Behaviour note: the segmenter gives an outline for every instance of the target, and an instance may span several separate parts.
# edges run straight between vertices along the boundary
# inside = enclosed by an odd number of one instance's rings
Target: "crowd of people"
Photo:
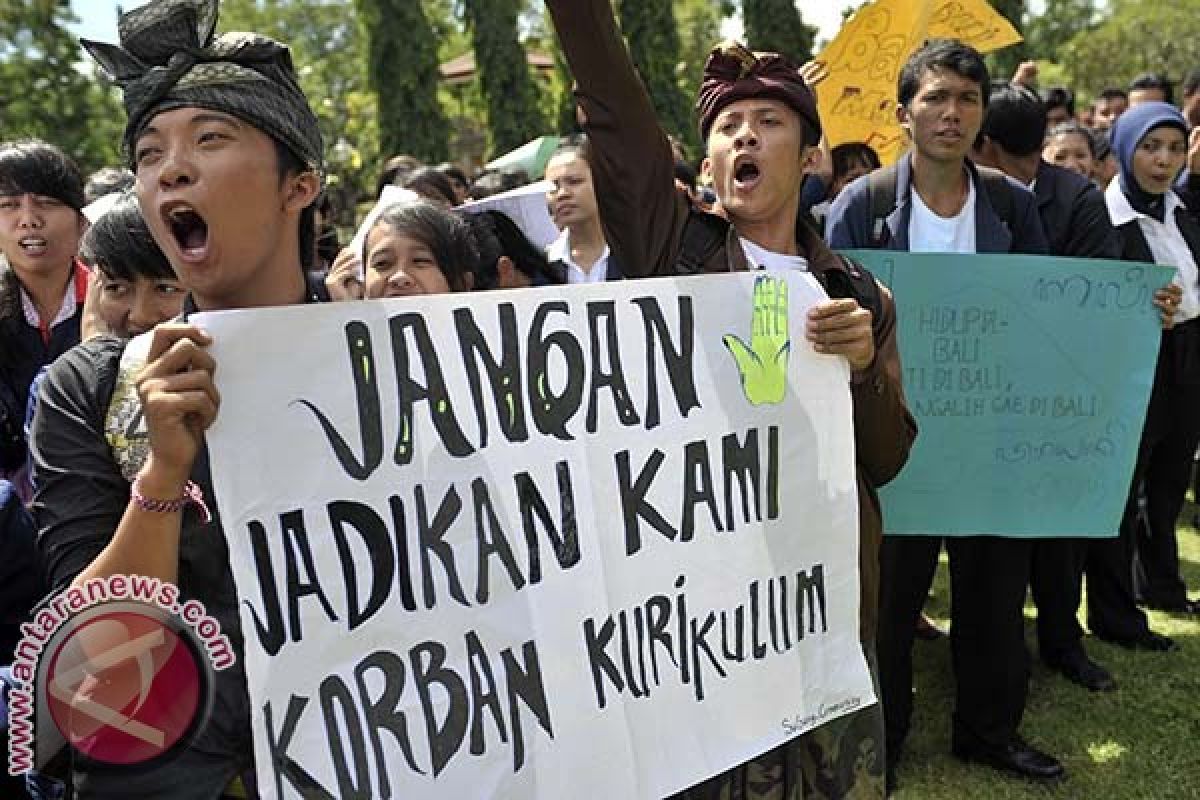
[[[395,156],[380,168],[379,194],[403,188],[403,200],[377,207],[352,246],[341,247],[322,188],[323,141],[285,46],[259,35],[223,35],[190,23],[199,8],[216,15],[216,0],[152,0],[155,13],[126,15],[119,45],[84,44],[123,89],[129,162],[84,179],[68,154],[46,141],[0,143],[0,600],[3,606],[0,664],[11,658],[21,623],[44,598],[94,577],[136,573],[174,582],[240,640],[237,602],[207,457],[203,434],[221,412],[207,334],[187,320],[198,311],[557,285],[750,269],[809,270],[829,295],[806,318],[806,335],[816,351],[844,356],[850,367],[858,482],[861,607],[861,643],[882,701],[831,722],[680,794],[684,798],[878,798],[895,787],[913,712],[913,639],[945,636],[922,613],[943,547],[948,554],[952,599],[949,639],[955,682],[951,748],[964,760],[1043,782],[1064,777],[1061,760],[1027,743],[1019,731],[1031,680],[1022,609],[1029,591],[1037,607],[1037,652],[1048,667],[1087,690],[1111,693],[1122,679],[1088,656],[1078,616],[1087,577],[1087,625],[1094,637],[1156,657],[1178,645],[1151,628],[1144,607],[1200,615],[1181,578],[1176,533],[1200,433],[1200,69],[1186,79],[1178,108],[1170,81],[1152,74],[1104,91],[1084,110],[1067,87],[1036,90],[1036,65],[1023,64],[1011,81],[993,81],[979,52],[956,40],[929,41],[908,59],[897,81],[898,115],[910,151],[889,167],[865,143],[826,144],[815,99],[820,71],[730,43],[712,50],[695,105],[706,153],[697,170],[663,129],[622,43],[608,0],[546,0],[576,85],[581,134],[558,149],[545,168],[547,209],[560,235],[539,243],[502,212],[463,205],[528,183],[530,175],[485,173]],[[863,248],[946,253],[1021,253],[1152,262],[1174,267],[1176,277],[1151,298],[1163,328],[1152,393],[1123,518],[1114,539],[889,536],[877,490],[901,472],[918,430],[904,398],[892,295],[859,265],[834,251]],[[59,778],[76,797],[246,797],[255,795],[246,677],[240,666],[218,674],[212,715],[189,747],[169,761],[119,770],[83,759],[3,790],[61,797]]]

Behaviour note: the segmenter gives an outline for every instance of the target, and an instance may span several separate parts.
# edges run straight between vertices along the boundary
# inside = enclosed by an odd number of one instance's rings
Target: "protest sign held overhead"
[[[201,315],[195,320],[213,334],[223,411],[208,438],[218,503],[240,598],[259,787],[269,797],[300,797],[302,785],[337,796],[662,798],[875,700],[859,642],[858,523],[849,373],[843,358],[815,354],[804,337],[804,314],[825,295],[806,272],[648,281]]]
[[[921,431],[904,472],[881,492],[886,504],[888,534],[1003,535],[1026,537],[1108,537],[1115,536],[1126,500],[1155,369],[1160,330],[1150,296],[1170,279],[1170,269],[1148,264],[1028,256],[920,254],[856,250],[849,255],[865,263],[895,294],[906,395]]]
[[[901,68],[910,55],[928,38],[956,38],[985,54],[1023,40],[1008,21],[983,0],[877,0],[858,9],[816,60],[824,65],[829,75],[817,86],[818,106],[825,135],[831,147],[848,142],[862,142],[872,147],[886,166],[898,159],[908,145],[905,133],[896,120],[897,82]]]

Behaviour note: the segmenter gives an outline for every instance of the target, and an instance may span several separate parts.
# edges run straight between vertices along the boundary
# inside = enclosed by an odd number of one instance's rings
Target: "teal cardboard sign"
[[[1161,330],[1152,292],[1170,282],[1174,270],[1150,264],[1010,255],[913,254],[882,251],[856,251],[846,254],[866,265],[893,293],[897,308],[899,342],[907,401],[921,429],[907,465],[898,478],[882,490],[885,530],[892,534],[1112,537],[1116,534],[1129,489],[1155,368]]]

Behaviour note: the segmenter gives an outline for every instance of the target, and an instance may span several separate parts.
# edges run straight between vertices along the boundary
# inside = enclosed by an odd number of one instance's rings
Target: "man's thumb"
[[[737,335],[727,334],[722,338],[725,345],[730,352],[738,366],[740,372],[745,376],[751,363],[761,367],[761,362],[759,358]]]

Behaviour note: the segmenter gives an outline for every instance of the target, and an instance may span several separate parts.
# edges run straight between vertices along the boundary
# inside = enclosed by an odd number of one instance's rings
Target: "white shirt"
[[[797,255],[787,255],[768,250],[742,237],[738,238],[752,268],[771,270],[780,270],[795,269],[803,271],[808,271],[808,262],[804,257]]]
[[[1174,322],[1178,324],[1200,316],[1200,276],[1195,257],[1178,227],[1175,215],[1176,210],[1184,204],[1173,191],[1166,192],[1164,223],[1134,210],[1121,188],[1120,181],[1112,180],[1105,192],[1105,198],[1112,223],[1117,227],[1136,219],[1145,238],[1156,264],[1177,268],[1172,283],[1181,287],[1183,291],[1181,302],[1174,315]]]
[[[914,187],[911,193],[911,211],[909,227],[909,251],[932,253],[976,253],[975,211],[976,197],[974,181],[967,177],[968,191],[966,200],[962,208],[956,216],[947,218],[938,215],[926,205]]]
[[[572,260],[569,238],[569,229],[563,229],[557,239],[547,247],[547,257],[550,262],[560,261],[567,267],[566,277],[568,284],[576,284],[599,283],[607,280],[608,262],[610,255],[610,248],[606,245],[601,255],[587,272]]]

